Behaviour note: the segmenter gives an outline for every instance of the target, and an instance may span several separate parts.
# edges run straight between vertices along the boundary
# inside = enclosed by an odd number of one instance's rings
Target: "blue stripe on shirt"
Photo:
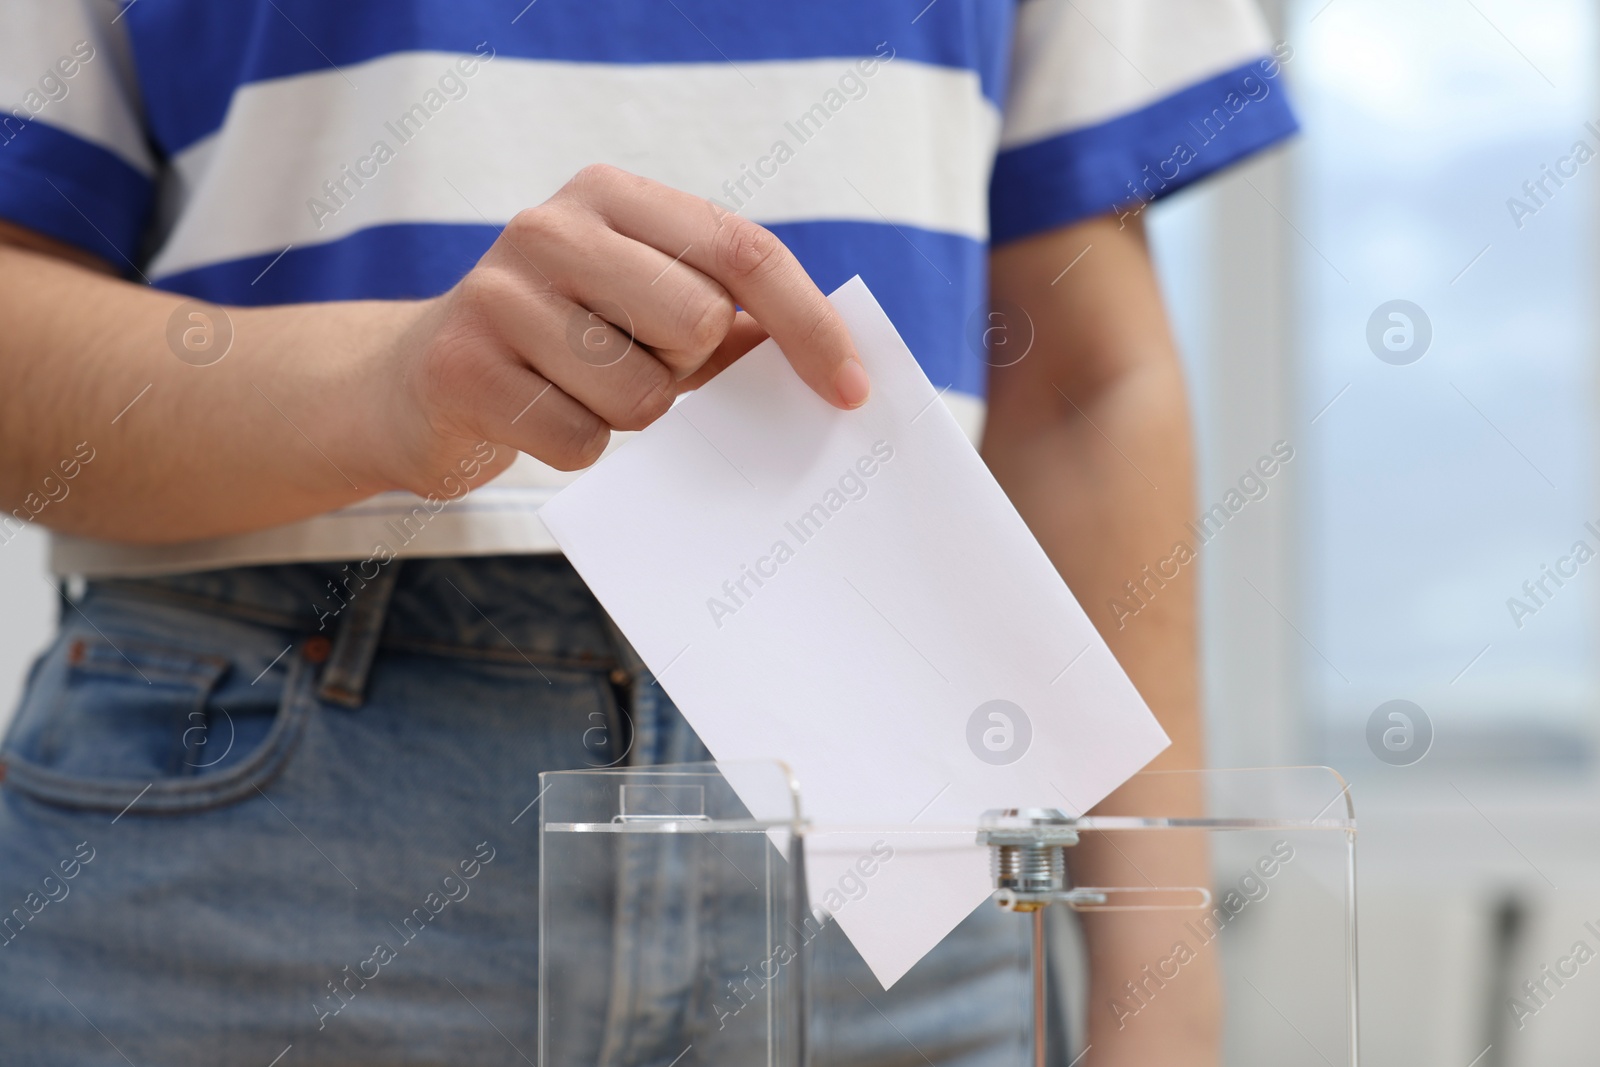
[[[166,0],[125,9],[143,98],[157,144],[170,156],[219,129],[235,88],[251,82],[347,67],[400,51],[474,52],[483,41],[498,57],[620,64],[754,63],[760,61],[872,56],[883,41],[897,58],[977,72],[985,96],[999,107],[1014,13],[1012,3],[984,4],[976,14],[964,4],[935,5],[915,26],[909,22],[915,11],[902,5],[841,0],[809,0],[805,4],[780,5],[733,0],[675,0],[643,4],[636,0],[533,3],[511,24],[518,5],[470,0],[408,0],[392,4],[329,3],[323,0]],[[940,20],[961,20],[958,33]]]
[[[979,309],[945,294],[984,294],[987,286],[987,257],[984,245],[965,237],[881,223],[832,221],[771,224],[770,230],[792,250],[824,293],[860,273],[936,386],[975,396],[985,395],[985,364],[966,348],[969,322]],[[223,304],[260,305],[332,300],[421,298],[447,291],[482,256],[499,232],[497,227],[472,224],[399,224],[366,229],[338,241],[290,250],[274,263],[275,253],[203,267],[158,279],[157,287]]]
[[[1105,122],[998,153],[990,186],[991,242],[996,244],[1170,194],[1298,130],[1280,78],[1264,75],[1277,61],[1261,59],[1207,79],[1144,108]]]
[[[153,198],[153,182],[112,152],[37,119],[22,125],[12,116],[0,128],[0,217],[100,256],[124,274],[136,263]]]
[[[418,299],[434,296],[450,288],[475,264],[500,232],[500,227],[485,224],[409,223],[368,227],[342,239],[203,266],[154,279],[154,286],[221,304],[260,306],[294,303],[370,299]]]
[[[858,273],[872,291],[935,387],[978,397],[986,396],[986,363],[968,347],[968,323],[987,307],[988,266],[987,245],[969,238],[902,225],[890,227],[880,223],[834,221],[774,224],[767,227],[793,251],[822,291],[830,292]],[[983,308],[967,301],[983,301]]]

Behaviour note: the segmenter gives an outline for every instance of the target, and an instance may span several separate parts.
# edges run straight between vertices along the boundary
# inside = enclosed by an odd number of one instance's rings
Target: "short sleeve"
[[[1292,134],[1297,128],[1283,85],[1283,68],[1293,55],[1286,43],[1274,46],[1253,0],[1019,0],[1000,143],[990,188],[991,241],[999,243],[1166,195]]]
[[[136,86],[120,16],[122,5],[111,0],[6,0],[0,7],[0,218],[89,251],[122,269],[136,262],[154,200],[154,162],[142,124]]]

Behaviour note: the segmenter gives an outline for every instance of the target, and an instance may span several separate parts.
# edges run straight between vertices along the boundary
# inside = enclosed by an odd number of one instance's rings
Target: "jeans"
[[[539,771],[620,763],[646,765],[708,760],[704,747],[561,556],[396,561],[368,582],[333,564],[243,568],[156,579],[97,581],[63,607],[60,632],[36,664],[0,756],[0,1063],[81,1067],[520,1064],[537,1060]],[[1029,984],[1024,924],[985,907],[886,994],[832,923],[815,947],[813,1006],[821,1067],[863,1064],[975,1067],[1026,1062]],[[710,1047],[708,986],[694,964],[706,938],[687,936],[671,966],[612,966],[647,954],[661,933],[598,897],[580,924],[595,960],[559,975],[564,1003],[593,1005],[592,1046],[565,1048],[546,1067],[694,1067]],[[622,972],[632,975],[625,1003],[614,986]]]

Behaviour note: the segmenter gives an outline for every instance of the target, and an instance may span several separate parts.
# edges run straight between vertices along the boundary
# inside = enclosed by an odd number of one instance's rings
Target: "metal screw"
[[[1045,905],[1048,900],[1028,900],[1029,896],[1062,893],[1068,889],[1064,848],[1078,844],[1079,837],[1068,816],[1058,809],[993,809],[983,815],[983,825],[978,834],[978,842],[991,847],[991,872],[997,889],[1002,891],[1001,903],[1023,911],[1034,910]]]

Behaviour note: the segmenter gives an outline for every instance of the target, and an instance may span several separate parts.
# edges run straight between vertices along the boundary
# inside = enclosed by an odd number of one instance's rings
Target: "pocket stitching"
[[[310,675],[302,658],[291,659],[284,694],[274,723],[256,750],[240,763],[214,775],[145,783],[137,779],[95,779],[63,774],[14,755],[4,758],[5,783],[38,800],[80,810],[127,811],[136,801],[145,814],[184,814],[222,806],[243,798],[280,775],[298,742],[313,705],[308,680]]]
[[[135,638],[124,637],[120,645],[103,633],[95,640],[86,637],[73,638],[66,664],[69,674],[109,678],[137,677],[140,681],[155,682],[145,675],[137,660],[144,660],[143,665],[165,685],[195,685],[207,690],[213,688],[230,666],[227,659],[207,653],[189,653]],[[93,640],[91,656],[109,649],[111,654],[92,662],[72,655],[77,646],[88,650]]]
[[[185,651],[124,635],[120,645],[97,628],[97,639],[80,634],[67,645],[65,664],[67,678],[107,679],[115,681],[141,681],[171,689],[194,690],[193,710],[201,708],[229,669],[229,661],[217,655]],[[64,724],[52,721],[44,726],[38,742],[41,755],[53,754],[65,743]],[[147,676],[138,664],[139,659],[154,678]],[[181,753],[174,752],[173,761],[179,760]]]

